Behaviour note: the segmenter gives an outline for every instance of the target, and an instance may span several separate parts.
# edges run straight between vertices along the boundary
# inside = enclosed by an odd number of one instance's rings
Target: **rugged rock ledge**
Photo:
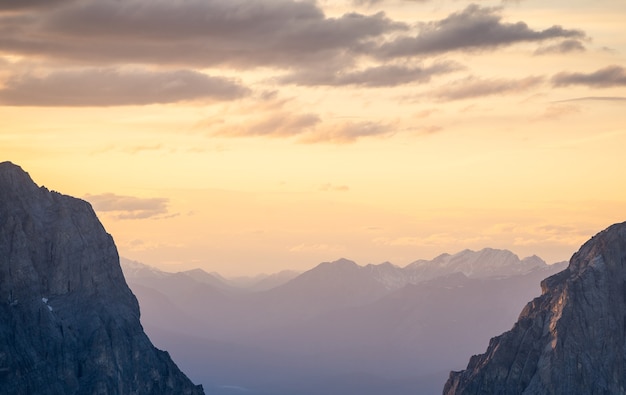
[[[528,304],[511,330],[491,340],[486,353],[471,357],[466,371],[452,372],[444,390],[444,395],[463,394],[626,394],[626,222],[614,225],[594,236],[571,259],[568,268],[542,282],[542,295]]]
[[[112,238],[105,230],[87,202],[38,187],[21,168],[9,162],[2,162],[0,169],[0,394],[124,394],[203,394],[202,386],[195,386],[177,367],[167,353],[156,349],[151,343],[140,324],[138,303],[125,281],[120,267],[118,254]]]

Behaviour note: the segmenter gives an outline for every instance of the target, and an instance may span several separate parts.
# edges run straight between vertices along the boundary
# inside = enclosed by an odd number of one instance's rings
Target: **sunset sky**
[[[510,249],[521,257],[536,254],[551,262],[569,259],[583,241],[609,225],[626,220],[626,2],[617,0],[522,0],[518,1],[412,0],[318,0],[0,0],[0,158],[21,165],[39,185],[90,201],[123,256],[171,271],[200,267],[229,276],[291,269],[303,271],[322,261],[346,257],[362,264],[389,261],[401,266],[421,258],[429,259],[441,253],[488,247]]]

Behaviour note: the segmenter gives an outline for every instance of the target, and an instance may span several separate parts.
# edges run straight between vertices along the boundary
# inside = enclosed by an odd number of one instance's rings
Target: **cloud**
[[[379,122],[367,121],[359,122],[344,122],[336,124],[328,124],[317,128],[313,131],[303,136],[300,141],[304,143],[331,143],[340,144],[353,143],[362,138],[377,137],[387,136],[395,133],[395,129],[392,125]]]
[[[498,94],[515,93],[525,91],[542,83],[543,77],[533,76],[517,80],[511,79],[486,79],[471,77],[453,82],[434,92],[434,96],[441,100],[448,101],[459,100]]]
[[[590,96],[588,97],[582,97],[563,100],[557,101],[557,103],[564,102],[586,101],[613,101],[617,102],[626,101],[626,97],[610,97],[594,96]]]
[[[317,1],[278,0],[253,1],[245,0],[125,0],[6,0],[3,4],[23,4],[10,12],[0,12],[0,53],[11,54],[36,64],[62,69],[44,76],[31,74],[12,76],[2,93],[3,102],[15,105],[57,105],[53,97],[58,98],[58,105],[112,105],[166,103],[188,100],[227,100],[245,95],[247,91],[238,82],[193,72],[181,78],[185,85],[164,93],[149,90],[144,85],[154,86],[147,79],[159,83],[182,71],[146,71],[131,73],[117,69],[122,65],[149,65],[174,69],[193,69],[225,66],[240,69],[270,67],[290,71],[278,82],[308,86],[394,87],[403,84],[428,82],[432,77],[461,69],[460,65],[449,62],[440,62],[427,66],[416,64],[389,64],[392,58],[440,54],[448,51],[489,49],[521,42],[540,42],[553,39],[568,39],[572,42],[585,37],[584,32],[554,26],[544,30],[533,30],[523,22],[503,23],[500,9],[472,5],[441,20],[413,25],[391,19],[383,13],[362,14],[353,12],[338,16],[327,16]],[[70,82],[75,92],[64,95],[60,86]],[[377,0],[357,0],[363,5],[377,4]],[[67,66],[88,68],[81,71],[68,70]],[[140,89],[123,89],[138,83]],[[568,45],[566,40],[559,47],[562,51]]]
[[[460,12],[454,13],[442,20],[428,23],[422,26],[417,36],[413,37],[401,36],[391,42],[385,43],[378,49],[378,55],[383,58],[407,57],[419,55],[437,54],[449,51],[490,49],[522,42],[540,42],[546,40],[558,38],[585,38],[585,33],[579,30],[568,30],[556,25],[541,31],[530,29],[525,22],[509,23],[503,23],[499,14],[500,9],[483,7],[473,4]]]
[[[572,39],[567,39],[569,40],[564,40],[557,44],[542,47],[538,48],[535,52],[536,55],[553,54],[560,54],[574,52],[584,52],[586,49],[580,40]]]
[[[247,137],[296,138],[299,142],[308,144],[319,143],[330,143],[339,144],[352,143],[362,138],[383,136],[392,134],[394,130],[391,125],[377,122],[364,121],[358,122],[323,122],[319,115],[308,113],[292,113],[283,110],[256,117],[237,124],[220,124],[216,127],[211,125],[211,120],[206,120],[201,123],[209,129],[209,135],[217,137],[242,138]]]
[[[84,199],[90,202],[96,211],[100,212],[113,213],[116,218],[122,219],[169,218],[178,214],[168,214],[168,207],[169,200],[165,198],[141,198],[130,196],[124,196],[111,193],[105,193],[103,194],[93,195],[89,194],[85,195]]]
[[[356,6],[369,6],[373,5],[378,4],[384,1],[385,0],[353,0],[352,3]]]
[[[22,9],[35,8],[51,8],[64,3],[70,3],[75,0],[17,0],[19,1],[11,0],[0,0],[0,11],[9,11]]]
[[[626,86],[626,68],[616,65],[612,65],[590,73],[572,73],[562,72],[557,74],[552,77],[552,81],[553,85],[559,87],[573,85],[584,85],[592,87],[597,87],[604,88],[620,86]]]
[[[315,114],[307,113],[301,114],[279,111],[274,112],[249,120],[244,123],[236,125],[225,125],[211,132],[211,135],[226,137],[251,137],[256,136],[279,137],[291,137],[303,134],[316,126],[321,120],[319,116]]]
[[[208,76],[197,72],[184,70],[172,71],[122,70],[110,68],[103,69],[86,69],[70,71],[56,71],[43,76],[31,74],[14,75],[8,79],[0,90],[0,102],[5,105],[22,106],[99,106],[140,105],[160,103],[169,103],[192,100],[230,100],[247,95],[248,89],[228,79]]]
[[[580,107],[576,105],[568,104],[562,104],[558,103],[549,105],[545,112],[536,119],[541,120],[555,120],[567,116],[574,114],[580,113],[581,111]]]
[[[448,73],[462,69],[459,64],[451,62],[441,62],[427,67],[423,67],[417,66],[413,67],[393,65],[384,65],[372,67],[362,70],[345,72],[325,69],[305,69],[282,78],[279,82],[311,86],[321,85],[330,86],[339,86],[354,85],[368,87],[388,87],[415,82],[429,82],[432,76]]]
[[[370,41],[391,32],[407,29],[405,24],[393,21],[381,13],[370,15],[351,13],[338,17],[327,17],[315,2],[287,0],[257,1],[239,0],[192,0],[180,1],[158,0],[84,0],[71,2],[50,11],[26,10],[19,17],[7,16],[0,18],[0,26],[12,25],[0,38],[0,49],[10,53],[68,60],[90,64],[150,63],[195,66],[227,65],[245,68],[268,65],[282,67],[315,63],[320,64],[336,58],[352,58],[346,55],[360,51]]]

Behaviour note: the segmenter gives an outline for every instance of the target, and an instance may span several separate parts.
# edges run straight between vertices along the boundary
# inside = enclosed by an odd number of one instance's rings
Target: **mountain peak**
[[[321,263],[311,270],[316,272],[318,271],[322,271],[324,272],[329,270],[333,271],[338,270],[343,272],[348,271],[357,270],[361,268],[358,264],[351,260],[345,258],[341,258],[331,262],[325,262]]]
[[[626,386],[626,368],[624,364],[626,323],[624,316],[626,309],[626,222],[613,225],[590,239],[571,258],[568,268],[542,281],[542,295],[526,305],[513,329],[491,340],[486,353],[471,358],[466,370],[459,372],[452,372],[443,393],[449,395],[484,393],[528,394],[603,393],[623,393]]]
[[[19,166],[9,161],[2,161],[4,162],[0,162],[0,173],[7,171],[14,171],[18,169],[23,172],[23,169]]]
[[[0,190],[5,190],[4,195],[11,193],[28,193],[38,189],[37,185],[33,181],[28,173],[23,170],[20,166],[16,165],[11,162],[6,161],[0,163]]]
[[[494,276],[507,276],[525,273],[536,268],[541,268],[546,266],[545,262],[539,258],[527,258],[520,260],[518,256],[508,250],[489,248],[484,248],[478,251],[466,249],[452,255],[448,254],[442,254],[438,256],[431,261],[421,260],[409,264],[404,270],[413,271],[413,277],[425,280],[436,277],[442,274],[446,274],[454,272],[460,272],[471,278],[478,278]]]
[[[337,260],[330,262],[330,264],[338,266],[359,266],[353,261],[342,257]]]

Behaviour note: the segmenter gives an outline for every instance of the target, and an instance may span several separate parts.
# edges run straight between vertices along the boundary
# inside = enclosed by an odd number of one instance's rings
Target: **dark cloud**
[[[553,85],[558,87],[572,85],[584,85],[592,87],[608,88],[609,87],[626,86],[626,68],[616,65],[612,65],[590,73],[570,73],[564,72],[556,74],[552,79]]]
[[[219,67],[246,69],[261,67],[279,68],[290,73],[278,81],[292,84],[337,86],[388,87],[417,82],[427,82],[434,76],[458,70],[458,65],[442,62],[427,66],[408,63],[416,59],[401,59],[407,63],[398,64],[397,58],[439,54],[449,51],[491,49],[520,42],[540,42],[553,39],[567,39],[547,50],[574,50],[577,42],[586,37],[583,32],[554,26],[544,30],[533,30],[522,22],[504,23],[499,9],[472,5],[441,20],[412,26],[390,19],[383,13],[368,14],[349,13],[336,17],[328,17],[315,1],[279,0],[250,1],[244,0],[0,0],[0,53],[15,55],[24,62],[62,71],[14,76],[4,82],[0,97],[2,103],[16,105],[96,106],[177,102],[185,100],[227,100],[245,95],[247,90],[233,81],[191,72],[162,70]],[[161,71],[128,72],[117,68],[127,64],[159,67]],[[378,0],[354,0],[363,5],[375,5]],[[165,92],[158,90],[164,86],[171,86]],[[174,79],[182,84],[168,85]]]
[[[556,44],[538,48],[535,52],[536,55],[550,54],[554,53],[558,54],[574,52],[584,52],[586,49],[580,40],[572,39],[568,39]]]
[[[428,67],[414,67],[391,65],[385,65],[372,67],[362,70],[357,71],[339,72],[333,70],[317,69],[308,69],[292,74],[280,79],[280,82],[301,85],[317,85],[336,86],[355,85],[369,87],[388,87],[415,82],[429,82],[432,76],[460,70],[462,67],[458,64],[450,62],[441,62]]]
[[[518,80],[512,79],[484,79],[472,77],[456,81],[445,86],[434,93],[434,96],[441,100],[447,101],[458,100],[500,94],[520,92],[527,90],[542,83],[544,79],[541,77],[533,76]]]
[[[73,2],[76,0],[0,0],[0,12],[32,8],[49,8]]]
[[[472,50],[489,49],[521,42],[538,42],[550,39],[561,38],[585,38],[585,33],[579,30],[568,30],[556,25],[547,29],[538,31],[530,28],[525,22],[509,23],[502,23],[498,8],[486,8],[473,4],[460,12],[454,13],[442,20],[428,23],[422,26],[416,37],[410,37],[402,36],[391,42],[383,44],[380,48],[378,53],[382,58],[404,57],[428,54],[434,54],[457,50]]]
[[[106,69],[86,69],[74,71],[57,71],[44,76],[38,76],[31,74],[15,75],[9,78],[0,89],[0,104],[17,106],[98,106],[141,105],[159,103],[168,103],[192,100],[230,100],[246,95],[248,90],[235,82],[222,78],[209,76],[197,72],[184,70],[172,71],[120,70],[108,68]]]
[[[244,0],[188,0],[184,1],[154,0],[81,0],[49,12],[25,12],[20,24],[13,23],[14,29],[0,37],[0,49],[15,53],[90,63],[149,63],[206,66],[225,64],[242,67],[252,67],[265,65],[286,66],[324,62],[334,58],[345,57],[350,53],[362,51],[370,41],[390,32],[408,28],[404,24],[392,21],[383,14],[365,15],[350,13],[337,18],[326,17],[320,8],[312,2],[285,0],[252,1]],[[0,26],[9,20],[0,17]]]
[[[164,198],[141,198],[130,196],[123,196],[110,193],[95,195],[87,194],[84,198],[91,203],[96,211],[101,212],[113,213],[117,219],[130,219],[161,218],[168,218],[174,215],[168,215],[168,207],[169,200]]]

